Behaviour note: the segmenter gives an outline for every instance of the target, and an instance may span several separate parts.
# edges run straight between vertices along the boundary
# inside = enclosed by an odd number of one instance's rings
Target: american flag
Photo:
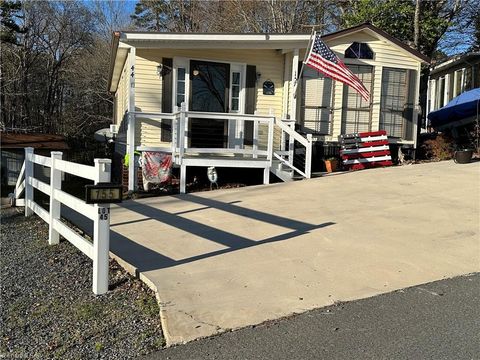
[[[346,66],[321,39],[319,35],[315,35],[315,40],[312,45],[309,55],[305,62],[306,65],[322,73],[326,76],[343,83],[353,88],[367,101],[369,101],[369,92],[357,76],[354,75]]]

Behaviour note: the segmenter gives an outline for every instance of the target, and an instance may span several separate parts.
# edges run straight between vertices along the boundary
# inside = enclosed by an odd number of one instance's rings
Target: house
[[[427,100],[427,114],[441,108],[454,98],[466,91],[480,87],[480,51],[475,51],[459,55],[452,56],[437,64],[431,67],[430,75],[428,83]]]
[[[172,155],[174,166],[180,167],[180,189],[184,193],[187,167],[194,166],[247,167],[263,169],[264,183],[268,183],[270,172],[288,182],[294,173],[306,178],[310,177],[312,162],[312,144],[338,148],[339,134],[385,129],[394,143],[415,148],[416,142],[420,68],[423,63],[429,63],[428,58],[369,23],[322,36],[325,42],[363,82],[370,91],[371,99],[368,103],[356,92],[340,83],[329,79],[306,67],[299,78],[299,71],[309,45],[310,34],[221,34],[134,32],[115,32],[113,36],[109,89],[115,96],[114,119],[118,132],[116,150],[119,157],[128,154],[130,159],[134,158],[135,151],[162,151]],[[128,186],[130,190],[136,189],[135,166],[128,166]],[[292,92],[298,77],[296,92]]]

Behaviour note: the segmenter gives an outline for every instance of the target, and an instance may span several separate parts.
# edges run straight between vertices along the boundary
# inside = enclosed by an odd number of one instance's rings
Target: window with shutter
[[[413,137],[413,119],[412,119],[415,100],[414,97],[415,96],[416,72],[412,70],[384,68],[382,74],[382,85],[380,121],[380,129],[386,130],[388,136],[411,140]]]
[[[370,103],[363,99],[359,93],[354,89],[344,84],[343,96],[342,117],[342,134],[348,134],[352,133],[370,131],[371,123],[371,108]],[[367,89],[372,93],[373,73],[373,67],[364,65],[347,65],[350,70],[359,78]]]
[[[331,134],[332,130],[331,113],[333,96],[333,83],[332,79],[326,77],[313,69],[306,67],[303,72],[302,79],[301,118],[305,131],[316,134],[323,135],[327,135]]]

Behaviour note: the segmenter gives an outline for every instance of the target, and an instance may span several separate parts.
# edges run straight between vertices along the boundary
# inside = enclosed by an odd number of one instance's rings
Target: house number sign
[[[85,185],[85,199],[86,203],[90,204],[113,203],[118,203],[122,202],[122,186],[114,184],[108,183],[98,183],[94,185]]]

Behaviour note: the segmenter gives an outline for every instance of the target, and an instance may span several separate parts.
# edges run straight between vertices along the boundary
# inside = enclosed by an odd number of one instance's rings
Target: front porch
[[[180,193],[186,193],[186,185],[187,167],[219,167],[252,168],[263,169],[263,184],[269,184],[271,172],[284,181],[292,180],[294,174],[307,179],[311,177],[312,141],[311,135],[303,136],[294,130],[294,121],[279,119],[272,115],[252,115],[190,111],[186,111],[184,103],[180,110],[170,113],[153,113],[133,112],[127,113],[121,126],[118,130],[117,143],[125,146],[124,152],[133,160],[137,151],[157,151],[171,154],[174,167],[180,168]],[[200,143],[195,140],[195,134],[192,130],[192,119],[199,123],[215,120],[228,123],[225,141],[221,142],[221,146],[214,146],[210,147],[208,142]],[[168,127],[170,134],[170,141],[161,143],[157,146],[145,146],[144,138],[153,132],[157,132],[156,138],[161,138],[160,132]],[[137,189],[135,166],[128,166],[128,189],[132,191]],[[245,130],[251,128],[251,133]]]

